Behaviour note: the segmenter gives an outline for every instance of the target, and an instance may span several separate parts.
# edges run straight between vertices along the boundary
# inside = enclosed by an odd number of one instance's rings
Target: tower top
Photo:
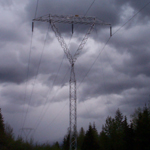
[[[36,21],[49,22],[53,21],[55,23],[60,23],[75,24],[84,24],[86,25],[91,24],[95,23],[93,24],[104,25],[112,25],[108,23],[106,23],[95,17],[86,16],[78,15],[58,15],[48,14],[37,18],[34,18],[33,21]]]

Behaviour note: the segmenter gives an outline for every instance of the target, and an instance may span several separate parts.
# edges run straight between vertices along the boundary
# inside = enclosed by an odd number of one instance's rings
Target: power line
[[[109,41],[110,41],[111,37],[109,37],[109,38],[105,44],[100,52],[90,67],[86,74],[83,78],[78,86],[78,89],[82,83],[91,70],[99,57],[100,56],[102,52],[105,48]]]
[[[33,32],[32,32],[30,45],[29,52],[28,63],[27,72],[25,86],[25,92],[23,101],[25,102],[26,98],[27,90],[27,83],[29,75],[29,69],[31,56],[32,46],[33,36]],[[35,13],[35,18],[37,13],[38,8],[38,4],[39,0],[37,0],[36,8]],[[24,122],[22,121],[23,122],[22,127],[24,126]],[[26,115],[25,114],[25,116],[26,116]],[[22,118],[23,118],[23,117],[22,116]],[[22,135],[22,132],[21,133]]]
[[[84,16],[86,16],[86,15],[91,8],[95,1],[96,0],[94,0],[89,7],[86,12]],[[54,118],[52,122],[55,120],[61,111],[60,111],[55,118]],[[41,121],[39,122],[37,125],[36,129],[37,129],[37,128],[39,125]],[[71,41],[73,34],[72,35],[70,39],[70,41]],[[55,77],[53,84],[54,86],[55,79],[56,79]],[[45,113],[47,110],[44,112],[44,114],[43,117],[45,115]],[[42,116],[41,120],[43,119],[43,118]],[[63,106],[63,108],[62,111],[64,108]],[[70,43],[70,42],[69,41],[69,43]],[[47,100],[46,101],[47,103]],[[36,130],[35,130],[35,131],[36,131]]]
[[[23,123],[23,128],[24,126],[28,112],[30,103],[31,103],[31,100],[33,93],[36,81],[39,71],[40,66],[42,59],[44,51],[47,38],[50,25],[49,27],[48,25],[48,30],[44,41],[44,45],[41,53],[40,58],[38,65],[37,71],[35,76],[32,89],[29,99],[29,101],[26,113],[25,114],[24,122]]]
[[[36,18],[37,10],[38,10],[38,6],[39,0],[37,0],[36,8],[34,18]]]
[[[105,54],[106,54],[109,65],[111,66],[111,64],[110,60],[106,51],[105,50]],[[117,74],[115,77],[119,84],[119,77],[118,79]],[[125,95],[124,96],[125,100],[128,101],[128,105],[129,104],[129,100],[127,99]],[[103,80],[104,82],[104,79]],[[121,90],[121,87],[120,88]],[[124,88],[124,87],[123,86],[123,88]]]
[[[86,74],[83,78],[79,85],[78,84],[78,89],[88,75],[91,70],[96,62],[97,60],[100,56],[102,52],[105,48],[106,46],[109,42],[111,38],[110,36],[109,38],[106,42],[99,54],[94,61],[89,69]],[[150,4],[150,2],[149,2],[146,4],[136,13],[126,22],[111,35],[113,36],[114,35],[123,27],[129,22],[138,14],[146,7]],[[93,4],[92,2],[91,6]],[[93,2],[95,2],[94,0]]]
[[[96,57],[95,61],[94,61],[89,69],[86,74],[83,78],[78,87],[81,85],[84,80],[91,70],[94,65],[101,54],[102,52],[105,48],[109,41],[110,41],[111,37],[109,37],[109,38],[106,42],[104,46],[101,51],[100,51],[98,56]],[[129,22],[138,14],[146,7],[150,4],[150,1],[146,4],[137,12],[127,21],[113,33],[112,36],[114,35],[123,27]]]
[[[86,15],[94,3],[96,1],[94,0],[89,7],[84,16]],[[73,36],[73,35],[72,33],[70,40],[69,41],[69,45],[71,41],[71,40]],[[37,125],[36,129],[37,129],[37,128],[39,125],[41,121],[39,122]],[[45,115],[45,113],[47,110],[44,112],[44,114],[43,117]],[[53,118],[53,121],[57,118],[57,116],[54,120]],[[43,118],[42,116],[41,120],[43,119]],[[59,112],[57,115],[58,117]],[[53,83],[54,83],[54,82],[53,81]],[[61,111],[60,110],[60,112],[61,112]],[[36,131],[36,130],[35,130],[35,131]]]
[[[95,1],[96,0],[93,0],[93,1],[87,10],[84,16],[86,16],[88,12],[91,8]]]
[[[101,25],[107,25],[111,26],[110,24],[103,22],[100,20],[94,17],[73,16],[70,16],[69,20],[68,17],[69,16],[65,16],[61,15],[61,16],[49,14],[50,15],[42,16],[43,17],[33,19],[33,21],[50,22],[51,27],[58,41],[65,53],[71,66],[70,78],[69,85],[69,99],[70,105],[69,103],[70,112],[69,118],[70,116],[70,149],[77,149],[77,118],[76,99],[76,80],[75,76],[74,65],[76,61],[78,56],[81,52],[88,39],[89,36],[93,28],[96,24]],[[71,55],[67,46],[64,40],[55,24],[56,22],[72,24],[72,22],[75,24],[82,24],[89,25],[88,31],[86,33],[83,39],[82,39],[76,52],[74,55]]]
[[[114,35],[123,27],[129,22],[138,14],[146,7],[150,4],[150,1],[144,5],[141,9],[138,10],[140,11],[138,11],[126,22],[113,33],[112,35]]]
[[[95,2],[97,0],[93,0],[93,1],[89,7],[88,8],[85,14],[84,15],[85,17]],[[72,35],[71,38],[72,40]],[[77,27],[78,29],[78,26]],[[71,41],[71,40],[70,39],[70,41]]]
[[[65,57],[65,53],[61,62],[56,75],[53,82],[51,90],[49,89],[46,95],[47,95],[46,97],[47,97],[44,105],[46,105],[46,104],[48,100],[48,93],[49,94],[52,90],[54,86],[56,80],[61,67],[64,59]],[[38,120],[36,124],[37,124],[36,130],[42,120],[46,112],[48,108],[47,106],[47,108],[44,113],[43,110],[44,112],[44,108],[43,106],[42,112],[41,114],[45,113],[44,114],[43,116],[42,114],[40,119],[39,117],[39,122]],[[68,72],[68,70],[65,76],[66,78],[66,76]],[[71,35],[70,42],[72,37]],[[54,98],[55,97],[51,98],[54,99]],[[62,86],[61,89],[63,86],[62,84]],[[59,90],[58,89],[58,91],[59,91]]]
[[[110,36],[109,38],[106,42],[99,54],[96,58],[94,62],[93,62],[91,66],[84,77],[83,78],[79,85],[78,84],[78,89],[82,83],[88,75],[91,70],[96,62],[97,60],[100,56],[102,52],[105,48],[106,46],[109,42],[111,38]],[[123,27],[129,22],[138,14],[146,7],[150,4],[150,2],[149,2],[146,4],[136,13],[126,22],[111,35],[113,36],[114,35]]]
[[[43,53],[44,48],[43,48],[39,63],[36,76],[35,77],[34,81],[33,86],[29,100],[29,105],[31,102],[31,98],[33,94],[35,83],[39,70],[39,67],[42,59]],[[96,0],[93,0],[93,1],[87,10],[84,16],[86,16],[86,15],[91,8],[95,1]],[[36,15],[37,13],[39,0],[37,0],[36,8],[35,13],[35,17],[33,18],[36,18]],[[30,106],[28,106],[25,116],[25,117],[22,127],[24,126],[28,111],[29,107]],[[29,56],[29,63],[30,63],[31,50],[30,49]],[[29,69],[29,65],[28,66],[27,77],[27,81],[28,79]],[[26,84],[25,95],[24,102],[26,98],[26,94],[27,86]],[[53,84],[54,85],[56,79],[55,77]],[[32,44],[32,39],[31,41],[31,43],[30,48]],[[72,35],[70,40],[71,42],[72,37]],[[33,33],[32,31],[32,35],[33,37]],[[45,47],[45,44],[44,45]],[[59,68],[60,70],[60,67]]]
[[[36,124],[37,124],[35,128],[34,133],[35,133],[42,120],[44,116],[47,111],[50,104],[51,103],[49,103],[43,114],[39,120]],[[55,100],[54,99],[58,91],[62,88],[63,88],[63,87],[65,84],[63,82],[65,82],[65,79],[67,75],[69,70],[71,69],[69,68],[66,73],[62,81],[63,84],[62,85],[60,88],[58,88],[56,92],[55,93],[55,94],[51,100]],[[48,94],[46,100],[47,102],[48,99]]]
[[[94,0],[93,1],[87,10],[84,16],[86,16],[89,11],[94,3],[96,1]],[[72,33],[70,40],[69,41],[69,46],[71,41],[71,40],[73,36],[73,35]],[[54,85],[56,79],[55,77],[53,84]],[[47,101],[48,100],[46,100],[45,105]],[[36,15],[35,14],[35,16],[36,16]],[[61,62],[61,64],[62,64],[62,63]],[[60,64],[60,66],[61,66],[61,65]],[[59,68],[60,70],[60,67]],[[58,72],[59,72],[59,71],[58,70]],[[52,87],[53,87],[53,86],[52,85]],[[42,110],[43,112],[43,109]],[[44,113],[45,115],[45,112]],[[43,117],[42,116],[42,118],[43,118]],[[41,118],[41,120],[42,120],[42,119]],[[39,124],[39,123],[38,122],[38,124]]]
[[[29,51],[28,62],[27,71],[25,85],[25,92],[23,100],[23,102],[25,102],[27,93],[27,83],[29,76],[29,69],[31,56],[32,47],[33,35],[33,31],[31,37],[31,38]],[[24,124],[23,119],[22,122],[23,123],[22,126],[23,128]],[[23,117],[22,116],[22,118],[23,118]],[[21,133],[22,135],[22,132]]]
[[[38,122],[37,120],[37,124],[36,122],[37,125],[39,121],[40,123],[40,120],[43,120],[41,119],[42,117],[44,112],[45,115],[44,108],[48,100],[48,96],[50,92],[51,93],[52,90],[56,81],[57,77],[63,62],[65,55],[64,55],[59,67],[56,75],[53,82],[51,89],[48,90],[46,96],[46,98],[43,109],[42,108],[41,114],[41,118],[40,117]],[[36,125],[35,124],[35,126],[36,126]]]
[[[47,126],[47,127],[51,125],[58,117],[64,109],[68,103],[68,100],[63,107],[56,115],[52,120]]]
[[[84,13],[84,17],[85,17],[91,8],[95,1],[96,0],[93,0],[93,1],[89,7],[88,8],[85,14]],[[72,34],[70,39],[69,44],[70,45],[71,40],[73,36],[73,34]],[[77,27],[78,29],[78,24]]]
[[[110,40],[111,36],[107,41],[102,49],[99,54],[96,58],[94,62],[92,64],[85,76],[83,78],[78,87],[80,87],[80,86],[88,74],[91,70],[94,65],[101,54],[102,52],[103,51]],[[143,6],[145,7],[143,7],[132,17],[125,23],[117,30],[111,35],[114,35],[115,34],[124,26],[130,21],[141,11],[150,3],[149,1],[146,5]],[[85,15],[86,15],[94,3],[96,1],[94,0],[88,9]],[[53,120],[55,120],[54,118]],[[72,38],[72,37],[71,36],[71,38]],[[57,114],[57,116],[58,116],[58,115]]]

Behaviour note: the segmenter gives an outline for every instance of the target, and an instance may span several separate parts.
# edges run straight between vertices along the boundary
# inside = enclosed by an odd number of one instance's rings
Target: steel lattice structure
[[[111,24],[106,23],[100,20],[95,17],[88,17],[76,15],[65,15],[67,16],[61,15],[55,15],[50,14],[43,16],[33,19],[33,23],[35,21],[47,22],[50,23],[52,29],[55,34],[55,35],[58,40],[58,41],[63,49],[65,54],[68,59],[71,66],[70,79],[69,83],[70,87],[69,95],[69,99],[70,105],[69,103],[70,113],[70,117],[69,115],[70,122],[69,120],[70,125],[69,130],[70,128],[70,150],[77,150],[77,104],[76,85],[76,80],[75,76],[74,65],[76,61],[78,56],[86,43],[90,34],[92,30],[95,25],[109,25],[111,30]],[[58,29],[56,26],[56,23],[78,24],[82,24],[89,25],[89,28],[81,42],[76,52],[73,56],[71,55],[67,45],[65,42]],[[34,24],[33,24],[32,25],[32,30],[33,32],[33,28]],[[110,34],[111,36],[111,31]]]
[[[23,128],[19,129],[21,130],[21,135],[23,131],[24,134],[26,139],[26,143],[28,139],[28,137],[30,134],[32,130],[35,130],[32,128]]]

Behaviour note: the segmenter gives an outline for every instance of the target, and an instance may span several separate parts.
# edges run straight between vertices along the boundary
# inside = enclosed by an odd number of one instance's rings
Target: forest
[[[100,133],[97,131],[95,123],[90,123],[87,131],[86,132],[82,127],[78,133],[77,142],[77,150],[150,150],[150,107],[146,105],[142,108],[139,108],[135,110],[133,114],[132,113],[130,122],[128,121],[126,116],[123,115],[119,109],[116,111],[115,116],[114,118],[110,116],[107,117],[105,123],[102,127],[102,129]],[[66,134],[61,145],[57,142],[51,145],[47,143],[45,144],[40,144],[33,142],[33,139],[30,139],[30,141],[24,141],[21,137],[15,138],[13,131],[13,130],[9,124],[5,124],[4,121],[1,111],[0,112],[0,150],[69,150],[69,132]]]

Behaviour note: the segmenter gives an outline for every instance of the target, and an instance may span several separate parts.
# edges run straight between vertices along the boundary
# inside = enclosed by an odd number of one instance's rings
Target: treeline
[[[106,119],[106,121],[102,128],[102,130],[99,134],[96,128],[95,123],[91,124],[89,124],[89,128],[86,132],[82,127],[80,130],[78,134],[77,141],[77,150],[150,150],[150,108],[146,106],[145,107],[137,109],[132,116],[130,122],[127,121],[127,117],[123,115],[119,109],[117,110],[114,118],[109,116]],[[0,114],[0,150],[69,150],[69,133],[64,137],[63,142],[61,145],[57,142],[52,145],[48,144],[41,144],[43,145],[35,144],[31,139],[30,142],[26,142],[21,138],[15,139],[13,135],[13,131],[11,127],[9,125],[5,125],[3,119],[1,112]]]

